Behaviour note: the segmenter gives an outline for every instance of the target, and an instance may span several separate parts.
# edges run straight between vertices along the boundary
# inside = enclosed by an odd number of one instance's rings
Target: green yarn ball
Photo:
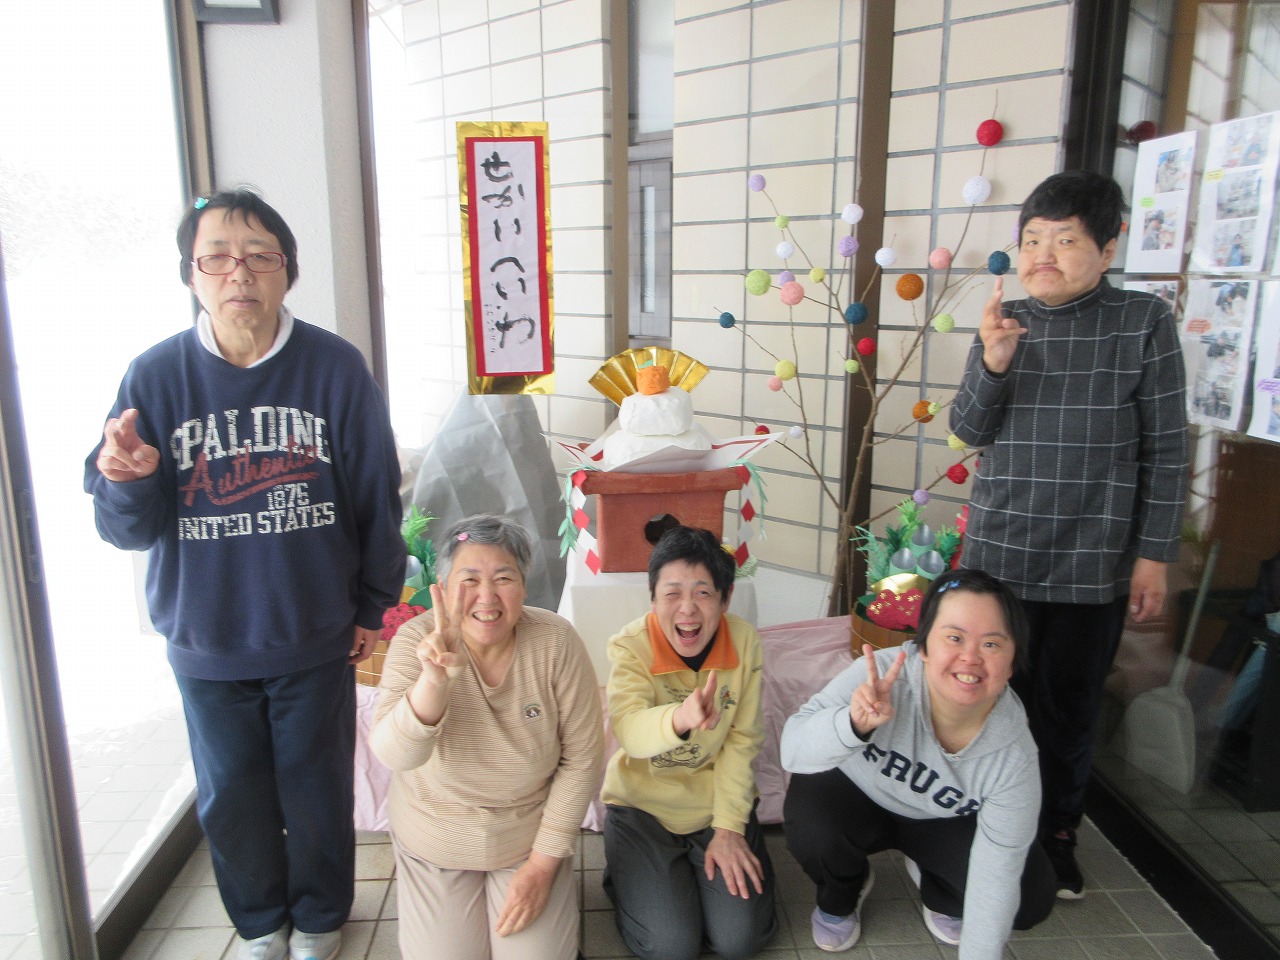
[[[756,296],[760,296],[764,294],[770,289],[771,283],[771,279],[768,273],[762,269],[754,269],[748,273],[745,279],[745,287],[748,293]]]
[[[939,333],[944,334],[950,332],[954,329],[955,323],[954,317],[949,314],[942,314],[935,317],[932,322],[934,329]]]

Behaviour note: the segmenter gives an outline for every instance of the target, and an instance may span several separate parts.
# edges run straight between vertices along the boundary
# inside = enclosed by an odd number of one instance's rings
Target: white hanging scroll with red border
[[[553,304],[548,185],[549,176],[547,124],[543,122],[457,123],[464,262],[464,283],[470,392],[474,394],[553,393]]]

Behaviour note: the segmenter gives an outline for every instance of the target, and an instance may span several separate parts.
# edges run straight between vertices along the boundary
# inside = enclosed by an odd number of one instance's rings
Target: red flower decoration
[[[390,642],[400,627],[409,620],[425,612],[427,608],[402,602],[398,605],[385,611],[383,617],[383,626],[380,636],[383,641]]]
[[[1003,126],[996,119],[988,119],[979,124],[976,133],[976,139],[982,146],[989,147],[999,143],[1003,136]]]
[[[919,622],[919,610],[923,595],[919,589],[911,589],[900,595],[888,589],[881,591],[867,607],[866,614],[872,622],[891,630],[911,630],[917,627]]]
[[[856,347],[857,352],[863,356],[870,356],[875,352],[876,348],[875,341],[870,338],[862,338],[857,342]]]
[[[946,476],[955,484],[962,484],[969,478],[969,472],[963,463],[957,463],[950,467],[946,472]]]

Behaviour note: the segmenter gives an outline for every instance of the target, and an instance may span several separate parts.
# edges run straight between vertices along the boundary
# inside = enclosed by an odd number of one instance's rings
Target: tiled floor
[[[1209,960],[1214,956],[1092,826],[1081,832],[1080,855],[1088,886],[1087,896],[1078,902],[1060,902],[1049,919],[1033,930],[1014,934],[1004,956],[1013,960]],[[206,848],[199,849],[126,952],[124,960],[233,960],[236,950],[235,934],[219,901]],[[865,926],[859,946],[843,955],[853,960],[943,960],[957,956],[957,950],[936,944],[922,923],[917,891],[908,879],[898,853],[877,855],[877,881],[864,908]],[[386,833],[361,833],[357,856],[357,892],[352,918],[346,926],[340,960],[393,960],[400,957],[397,940],[397,905],[392,852]],[[814,888],[785,849],[781,828],[769,827],[768,840],[779,883],[780,931],[761,960],[811,960],[826,955],[814,947],[807,928]],[[583,910],[582,949],[588,960],[631,956],[618,936],[610,903],[601,891],[602,836],[584,832],[578,863]]]

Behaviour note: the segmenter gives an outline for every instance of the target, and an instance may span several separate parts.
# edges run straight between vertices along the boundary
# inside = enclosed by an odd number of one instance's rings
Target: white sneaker
[[[926,927],[935,938],[948,945],[959,946],[963,918],[954,917],[931,910],[922,903],[922,914]],[[917,888],[921,888],[921,874],[918,866],[912,859],[904,857],[904,865],[910,878]]]
[[[286,960],[288,949],[289,926],[287,924],[272,933],[253,939],[247,939],[241,938],[237,953],[237,960]]]
[[[295,929],[288,940],[289,960],[335,960],[341,945],[341,929],[319,934],[305,933]]]

